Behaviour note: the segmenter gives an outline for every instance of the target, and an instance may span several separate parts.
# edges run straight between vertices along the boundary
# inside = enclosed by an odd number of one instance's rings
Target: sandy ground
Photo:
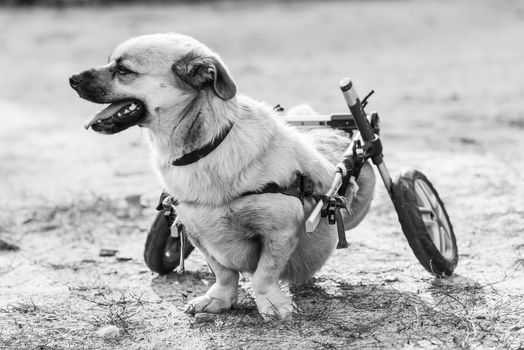
[[[522,171],[524,167],[524,3],[517,1],[399,1],[243,4],[159,6],[122,6],[97,9],[0,9],[0,178],[0,236],[22,247],[18,252],[0,251],[0,349],[87,349],[322,348],[523,348],[524,341],[524,192]],[[203,293],[214,280],[199,253],[190,256],[187,275],[158,276],[147,269],[142,258],[145,235],[155,213],[153,208],[160,187],[151,170],[141,131],[137,127],[109,138],[82,130],[83,122],[97,107],[77,98],[66,84],[70,73],[105,62],[114,45],[132,35],[172,30],[193,35],[223,54],[242,92],[269,103],[290,106],[306,101],[325,114],[345,110],[336,82],[343,76],[351,74],[361,94],[376,89],[369,108],[381,112],[386,161],[394,174],[407,165],[426,172],[445,201],[457,234],[460,260],[453,279],[434,279],[417,262],[404,238],[385,190],[379,185],[371,211],[363,224],[348,234],[350,249],[337,251],[312,282],[295,290],[294,298],[299,308],[292,321],[265,323],[257,313],[247,280],[242,281],[240,304],[230,312],[204,320],[189,317],[181,311],[187,299]],[[101,338],[99,330],[110,325],[117,326],[115,335]],[[98,257],[100,248],[118,249],[117,257]],[[129,205],[128,196],[140,196],[146,208]]]

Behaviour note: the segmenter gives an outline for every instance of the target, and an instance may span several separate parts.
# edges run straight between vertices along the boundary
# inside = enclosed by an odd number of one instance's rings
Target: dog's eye
[[[120,65],[116,67],[116,70],[119,75],[125,75],[134,73],[134,72],[127,68]]]

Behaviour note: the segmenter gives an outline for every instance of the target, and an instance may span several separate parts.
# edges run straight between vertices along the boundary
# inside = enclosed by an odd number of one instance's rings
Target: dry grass
[[[419,347],[474,349],[493,346],[503,349],[519,349],[523,344],[517,333],[503,332],[520,326],[524,297],[518,296],[518,300],[486,296],[485,287],[468,280],[464,285],[454,284],[453,280],[437,280],[424,291],[417,293],[402,292],[390,284],[366,284],[352,285],[340,280],[328,278],[319,278],[306,285],[294,287],[294,300],[297,306],[291,321],[284,322],[280,321],[263,322],[257,311],[252,299],[246,300],[230,312],[219,316],[211,323],[191,323],[204,334],[217,341],[212,343],[220,348],[224,332],[230,337],[242,338],[242,334],[252,334],[251,344],[262,346],[264,339],[279,335],[296,334],[305,348],[339,348],[344,347],[367,348],[415,345]],[[462,277],[454,277],[461,284]]]
[[[93,326],[100,327],[106,325],[113,325],[128,333],[133,323],[137,323],[138,322],[135,316],[139,315],[144,309],[142,300],[140,296],[122,294],[116,299],[108,298],[102,293],[94,295],[101,298],[90,298],[80,296],[80,298],[95,304],[105,311],[104,313],[93,317]]]

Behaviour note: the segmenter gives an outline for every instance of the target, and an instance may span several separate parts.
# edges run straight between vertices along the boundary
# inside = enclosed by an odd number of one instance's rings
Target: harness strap
[[[279,185],[273,182],[265,184],[260,190],[244,192],[241,196],[270,193],[278,193],[298,198],[303,203],[304,197],[313,197],[324,202],[323,213],[323,217],[327,216],[330,224],[336,224],[339,238],[337,249],[346,248],[348,247],[342,215],[340,209],[347,208],[346,199],[342,196],[337,196],[329,198],[319,195],[314,195],[315,184],[311,179],[297,171],[295,178],[289,186],[285,187]],[[179,265],[177,269],[177,273],[184,273],[185,269],[185,258],[184,254],[187,236],[184,226],[176,215],[174,208],[179,202],[163,190],[156,210],[161,210],[162,208],[169,209],[166,214],[172,221],[171,232],[171,236],[180,239],[180,258]]]
[[[252,195],[256,194],[277,193],[297,197],[302,203],[305,196],[312,196],[314,192],[314,182],[306,176],[296,171],[296,175],[294,180],[289,186],[285,187],[279,185],[273,182],[264,185],[261,189],[254,191],[249,191],[240,195],[243,196]]]
[[[241,196],[270,193],[277,193],[297,197],[302,203],[305,196],[313,196],[315,199],[323,201],[324,205],[322,209],[322,216],[328,218],[328,224],[336,224],[339,241],[337,245],[337,249],[347,248],[348,246],[341,209],[343,208],[347,210],[347,201],[343,194],[332,197],[327,197],[319,195],[314,195],[314,182],[306,176],[298,172],[297,172],[294,181],[287,187],[283,187],[273,182],[265,185],[260,189],[256,191],[251,191],[243,193]],[[350,179],[347,179],[346,189],[349,184]]]

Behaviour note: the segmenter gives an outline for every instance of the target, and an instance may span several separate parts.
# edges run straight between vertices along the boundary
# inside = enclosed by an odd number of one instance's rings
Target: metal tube
[[[375,135],[372,129],[370,124],[367,119],[362,107],[361,102],[359,98],[355,88],[350,78],[345,78],[340,81],[339,85],[348,106],[360,132],[364,141],[370,141],[374,139]]]
[[[333,116],[341,116],[353,118],[353,115],[349,114],[325,114],[303,115],[288,115],[278,116],[278,120],[281,120],[292,125],[300,125],[303,123],[316,123],[329,122],[333,121]],[[372,115],[366,115],[366,118],[370,124],[372,120]]]
[[[331,121],[332,117],[332,115],[322,114],[318,114],[320,115],[288,115],[278,116],[278,120],[282,120],[288,123],[293,123],[291,124],[298,123],[319,122],[326,122]]]
[[[381,177],[390,197],[392,196],[392,180],[389,171],[386,166],[383,160],[381,163],[377,165],[378,170]]]

